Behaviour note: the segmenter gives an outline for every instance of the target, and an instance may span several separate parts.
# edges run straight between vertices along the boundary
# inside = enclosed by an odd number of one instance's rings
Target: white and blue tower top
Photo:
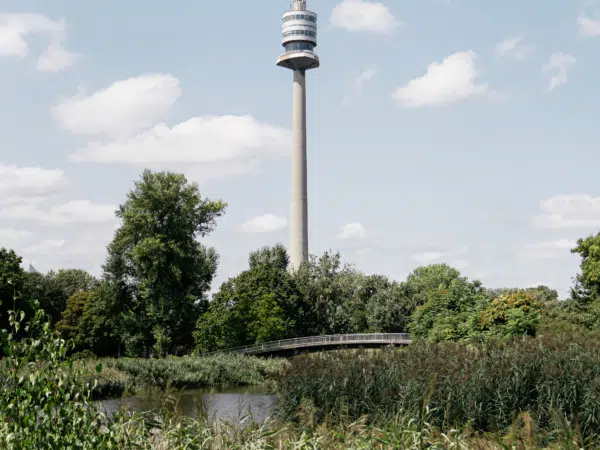
[[[277,60],[277,65],[283,67],[294,70],[307,70],[319,67],[320,64],[318,56],[314,53],[314,49],[317,45],[317,14],[306,9],[306,0],[293,0],[289,11],[285,12],[282,17],[282,45],[285,49],[285,53]]]

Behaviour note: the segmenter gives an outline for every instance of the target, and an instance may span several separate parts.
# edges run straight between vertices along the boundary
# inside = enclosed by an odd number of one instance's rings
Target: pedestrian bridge
[[[345,334],[320,336],[297,338],[282,340],[235,348],[213,353],[223,353],[262,356],[293,356],[300,353],[331,350],[349,348],[377,348],[389,346],[404,346],[411,343],[409,334],[403,333],[384,333],[382,334]]]

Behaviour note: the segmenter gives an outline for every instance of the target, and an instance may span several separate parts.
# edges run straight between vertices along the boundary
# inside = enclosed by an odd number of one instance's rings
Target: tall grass
[[[458,343],[414,344],[404,350],[373,352],[358,351],[305,356],[294,359],[278,376],[279,410],[285,420],[297,420],[301,404],[311,404],[319,420],[355,420],[366,415],[375,423],[383,423],[397,416],[411,416],[421,421],[427,411],[428,419],[434,427],[446,430],[467,425],[472,430],[485,432],[506,430],[523,413],[528,413],[541,430],[550,431],[557,426],[558,417],[565,418],[585,438],[594,438],[600,431],[600,342],[589,334],[574,336],[557,336],[549,335],[506,342],[492,342],[477,346]]]
[[[94,368],[100,363],[103,369],[96,378],[97,382],[94,392],[94,398],[103,398],[118,397],[126,393],[131,393],[148,388],[156,388],[165,389],[169,387],[180,389],[192,389],[208,387],[228,387],[264,384],[282,370],[287,364],[287,360],[277,359],[263,359],[252,357],[221,355],[207,357],[172,357],[164,359],[131,359],[127,358],[117,359],[83,360],[77,361],[77,365],[83,368]]]

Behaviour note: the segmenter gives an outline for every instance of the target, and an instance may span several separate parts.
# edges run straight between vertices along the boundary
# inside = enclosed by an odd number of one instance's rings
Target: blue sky
[[[598,183],[600,92],[595,88],[600,70],[600,2],[433,0],[403,0],[376,2],[361,0],[308,0],[309,8],[319,14],[319,69],[308,73],[310,252],[316,254],[335,249],[361,270],[402,279],[420,264],[446,261],[489,286],[526,286],[545,283],[566,294],[580,261],[568,251],[576,239],[597,232],[600,225],[600,187]],[[0,24],[0,245],[10,246],[40,270],[75,266],[99,274],[105,249],[116,225],[113,212],[144,168],[179,170],[201,185],[202,194],[229,202],[227,214],[206,242],[216,247],[222,258],[216,285],[245,268],[249,250],[280,241],[287,245],[290,184],[291,73],[274,65],[280,53],[280,17],[290,2],[177,2],[143,1],[4,0]]]

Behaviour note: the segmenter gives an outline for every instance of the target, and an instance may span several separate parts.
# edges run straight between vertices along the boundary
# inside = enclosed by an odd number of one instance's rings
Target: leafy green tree
[[[26,298],[35,303],[36,307],[44,310],[52,324],[56,324],[61,320],[61,316],[67,306],[67,302],[70,297],[77,292],[90,290],[98,281],[86,271],[78,269],[61,269],[57,272],[51,271],[46,274],[35,272],[26,272],[24,278],[24,290],[23,294]]]
[[[453,281],[460,277],[460,272],[446,264],[435,264],[416,268],[408,277],[405,283],[408,295],[411,299],[411,303],[415,307],[425,304],[431,294],[436,292],[440,289],[445,289],[449,288]]]
[[[376,292],[369,300],[367,304],[367,313],[368,331],[372,332],[397,333],[408,332],[408,325],[415,308],[409,293],[409,289],[405,283],[393,283],[387,287]]]
[[[69,297],[65,311],[63,311],[61,320],[56,324],[56,328],[64,339],[72,342],[76,350],[80,350],[85,338],[85,333],[81,326],[82,318],[85,310],[89,302],[91,295],[90,291],[77,291]]]
[[[156,346],[176,352],[191,346],[192,342],[191,336],[198,317],[206,307],[208,291],[217,267],[218,257],[214,249],[203,246],[197,239],[205,236],[214,229],[217,219],[224,214],[226,204],[221,201],[213,201],[202,197],[197,184],[188,182],[184,175],[167,172],[154,172],[146,170],[115,214],[123,221],[108,249],[108,256],[104,269],[107,279],[119,289],[118,297],[124,302],[123,322],[125,326],[125,338],[130,353],[144,353]]]
[[[87,292],[81,294],[87,294],[87,301],[82,296],[81,300],[85,300],[82,314],[78,323],[77,342],[81,349],[88,349],[98,356],[111,356],[120,355],[124,336],[123,312],[124,306],[119,296],[120,292],[116,286],[107,281],[103,280]],[[74,305],[75,311],[71,318],[76,319],[79,311],[78,307]]]
[[[582,258],[581,267],[581,273],[577,276],[575,286],[572,291],[573,297],[583,302],[587,302],[594,301],[600,297],[600,232],[597,235],[578,240],[577,245],[571,252],[579,254]]]
[[[424,305],[417,307],[409,326],[411,337],[417,340],[426,340],[434,342],[449,340],[454,341],[468,339],[478,332],[476,320],[477,314],[488,306],[489,300],[483,287],[477,282],[469,282],[465,277],[459,277],[452,280],[447,287],[440,285],[439,289],[429,290],[427,300]]]
[[[516,336],[534,336],[540,322],[542,305],[531,293],[526,290],[522,290],[503,295],[491,301],[485,310],[480,313],[476,322],[477,330],[487,336],[513,337]]]
[[[304,308],[300,303],[295,284],[287,269],[287,254],[282,246],[264,248],[250,254],[249,261],[250,268],[224,283],[214,296],[206,313],[200,317],[194,334],[197,350],[208,351],[224,348],[229,348],[295,336],[297,332],[297,323],[302,320]]]
[[[342,264],[340,253],[334,254],[327,252],[319,258],[313,258],[294,272],[293,276],[302,298],[302,304],[308,305],[302,325],[301,334],[305,336],[349,333],[358,331],[354,326],[364,327],[366,323],[364,315],[364,307],[358,299],[359,292],[364,280],[364,275],[351,266]]]
[[[9,311],[14,311],[21,310],[31,315],[32,306],[23,294],[23,290],[25,273],[21,266],[22,258],[13,251],[5,248],[0,248],[0,329],[8,329],[9,325]]]

